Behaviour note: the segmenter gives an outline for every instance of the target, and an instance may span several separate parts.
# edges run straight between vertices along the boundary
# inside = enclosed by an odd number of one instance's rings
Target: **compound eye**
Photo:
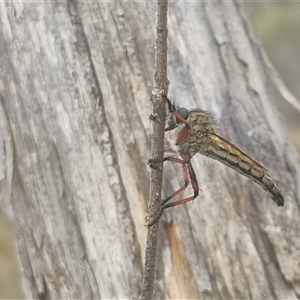
[[[177,113],[181,116],[182,116],[186,121],[189,116],[189,110],[184,107],[180,107],[177,111]]]

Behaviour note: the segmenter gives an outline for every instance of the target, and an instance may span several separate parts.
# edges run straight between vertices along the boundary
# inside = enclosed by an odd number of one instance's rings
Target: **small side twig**
[[[156,42],[155,78],[155,83],[151,98],[153,105],[153,110],[152,114],[156,120],[152,122],[153,128],[151,143],[151,158],[163,158],[164,138],[165,116],[165,102],[162,96],[167,94],[168,89],[167,66],[167,16],[168,4],[167,0],[158,0],[157,14],[156,35],[157,35]],[[146,246],[145,268],[144,271],[143,282],[141,294],[139,298],[141,300],[150,300],[152,296],[153,290],[155,270],[158,229],[158,222],[151,227],[148,227],[148,232]],[[150,187],[150,198],[148,208],[148,220],[152,220],[160,213],[161,207],[162,173],[162,168],[151,168]]]

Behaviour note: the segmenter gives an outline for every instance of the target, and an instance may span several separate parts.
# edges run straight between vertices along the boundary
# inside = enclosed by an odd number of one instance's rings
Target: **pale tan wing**
[[[209,157],[219,161],[243,175],[246,176],[258,184],[269,193],[279,207],[284,205],[284,199],[279,188],[268,174],[266,168],[261,164],[249,156],[236,146],[224,138],[220,136],[215,133],[208,133],[207,139],[209,142],[205,155]]]

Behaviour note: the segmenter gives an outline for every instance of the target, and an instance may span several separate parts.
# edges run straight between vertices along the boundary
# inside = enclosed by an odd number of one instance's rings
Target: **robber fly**
[[[190,161],[195,154],[199,153],[213,159],[217,160],[241,174],[249,178],[266,190],[279,207],[284,205],[284,199],[279,188],[268,174],[266,168],[261,164],[249,156],[236,146],[216,133],[212,118],[209,113],[200,109],[189,110],[183,107],[176,109],[169,99],[165,97],[167,103],[171,114],[167,122],[168,125],[165,131],[172,131],[175,138],[175,145],[169,147],[165,147],[165,152],[166,156],[160,161],[155,159],[149,160],[150,164],[157,163],[168,160],[182,164],[185,184],[171,195],[162,201],[161,212],[154,220],[148,223],[148,226],[152,226],[160,217],[165,209],[185,203],[195,199],[198,195],[199,188],[196,176]],[[180,194],[190,183],[193,187],[194,195],[187,198],[171,202],[169,201]]]

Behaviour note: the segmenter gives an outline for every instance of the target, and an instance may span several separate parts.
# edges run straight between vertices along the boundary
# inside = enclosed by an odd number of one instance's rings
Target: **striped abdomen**
[[[205,148],[205,151],[200,151],[200,153],[219,161],[243,175],[246,176],[258,184],[269,193],[278,206],[284,206],[284,199],[279,188],[268,174],[266,168],[262,165],[250,157],[237,147],[225,139],[221,137],[214,133],[209,133],[205,140],[209,140],[209,142]]]

